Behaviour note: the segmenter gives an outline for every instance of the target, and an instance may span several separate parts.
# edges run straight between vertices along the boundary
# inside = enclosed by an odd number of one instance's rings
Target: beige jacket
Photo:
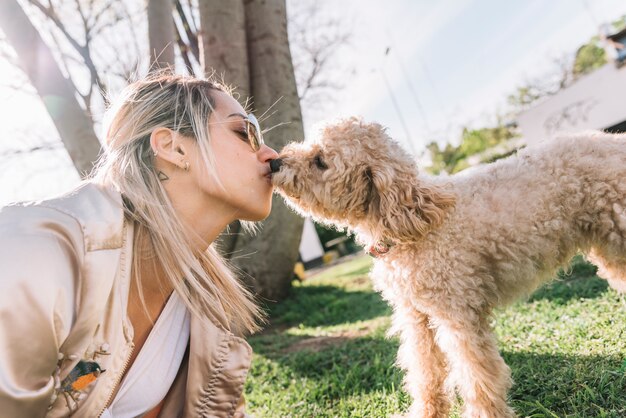
[[[132,256],[133,227],[124,219],[120,194],[88,182],[67,195],[43,202],[8,206],[0,210],[0,415],[10,417],[96,417],[101,414],[127,366],[133,347],[133,330],[126,314]],[[251,348],[245,341],[209,320],[201,320],[192,314],[190,341],[183,364],[167,397],[160,417],[245,417],[242,392],[251,359]],[[81,360],[85,362],[97,362],[104,372],[88,385],[84,379],[71,385],[66,378]]]

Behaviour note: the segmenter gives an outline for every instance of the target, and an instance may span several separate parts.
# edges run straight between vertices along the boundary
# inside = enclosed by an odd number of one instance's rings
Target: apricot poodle
[[[431,177],[418,172],[415,162],[379,125],[352,118],[325,128],[319,141],[288,144],[272,164],[274,185],[297,212],[322,222],[349,229],[376,258],[371,274],[376,288],[393,307],[393,330],[401,336],[398,363],[406,371],[405,386],[414,400],[406,416],[423,418],[448,417],[451,390],[455,388],[464,400],[464,418],[516,417],[507,400],[507,392],[512,384],[510,370],[499,353],[490,322],[493,309],[534,291],[580,250],[599,267],[599,274],[621,293],[626,291],[626,135],[613,135],[596,132],[555,139],[520,151],[517,155],[452,176]]]

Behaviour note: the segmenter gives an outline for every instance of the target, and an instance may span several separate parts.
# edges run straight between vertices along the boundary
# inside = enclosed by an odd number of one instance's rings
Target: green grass
[[[385,333],[390,323],[390,309],[372,289],[367,275],[371,265],[370,257],[364,256],[329,269],[301,283],[295,283],[291,297],[271,309],[271,327],[265,333],[249,338],[255,354],[245,390],[249,410],[255,417],[383,417],[406,410],[411,400],[401,387],[402,373],[394,364],[398,343],[396,339],[386,339]],[[510,393],[510,401],[520,417],[626,417],[626,299],[607,287],[606,282],[596,277],[594,268],[577,257],[568,271],[559,273],[559,279],[541,288],[527,300],[497,312],[496,329],[502,354],[511,368],[515,384]],[[458,417],[458,403],[451,416]]]

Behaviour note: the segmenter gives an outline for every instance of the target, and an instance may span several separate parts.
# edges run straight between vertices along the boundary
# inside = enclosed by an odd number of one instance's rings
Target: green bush
[[[573,75],[576,77],[589,73],[601,67],[607,63],[605,51],[594,43],[588,43],[579,48],[577,52],[572,70]]]

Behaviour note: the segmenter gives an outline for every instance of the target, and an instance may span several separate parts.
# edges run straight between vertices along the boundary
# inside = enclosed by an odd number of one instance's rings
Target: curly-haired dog
[[[464,417],[514,417],[516,413],[506,404],[507,391],[511,386],[510,370],[499,354],[490,323],[493,308],[528,294],[549,278],[579,250],[599,266],[599,272],[617,291],[626,292],[626,136],[597,133],[553,140],[539,146],[526,148],[515,156],[451,177],[430,177],[419,173],[413,160],[389,137],[381,126],[352,118],[325,129],[318,142],[289,144],[280,152],[280,159],[272,162],[274,185],[298,212],[323,222],[349,228],[377,258],[372,273],[375,286],[393,307],[393,327],[400,335],[399,363],[406,372],[406,388],[414,400],[408,417],[447,417],[449,409],[448,383],[455,386],[464,400]]]

